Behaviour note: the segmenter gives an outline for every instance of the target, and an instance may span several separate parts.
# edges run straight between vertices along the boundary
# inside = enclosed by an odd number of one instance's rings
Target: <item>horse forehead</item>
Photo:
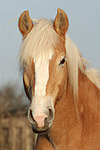
[[[49,63],[50,59],[51,60],[54,53],[53,49],[47,49],[41,52],[35,57],[34,56],[34,61],[35,65],[39,64],[40,66],[45,65],[48,63]]]
[[[39,54],[35,59],[34,57],[35,71],[39,71],[38,72],[41,70],[42,72],[41,68],[45,68],[46,69],[44,70],[49,69],[49,65],[55,65],[53,64],[57,62],[56,61],[60,59],[61,57],[65,55],[65,51],[64,47],[61,47],[61,48],[57,46],[56,48],[47,50],[48,51],[44,51],[44,52]]]
[[[56,63],[57,58],[58,59],[60,59],[60,57],[66,54],[65,45],[64,38],[63,40],[60,36],[58,39],[58,42],[54,45],[52,45],[49,49],[49,47],[45,45],[44,49],[42,46],[38,53],[36,53],[33,57],[34,62],[35,66],[35,70],[37,67],[39,71],[41,67],[42,67],[42,68],[47,66],[48,69],[48,65],[51,63],[52,64],[51,62],[53,62],[53,64]]]

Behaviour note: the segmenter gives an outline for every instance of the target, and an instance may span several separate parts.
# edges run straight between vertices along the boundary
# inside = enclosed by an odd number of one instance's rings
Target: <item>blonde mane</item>
[[[88,77],[90,81],[96,85],[99,90],[100,88],[100,72],[97,70],[93,68],[91,69],[84,69],[83,65],[83,61],[86,65],[87,62],[83,59],[81,54],[77,47],[76,46],[69,37],[70,36],[66,35],[66,40],[65,44],[66,50],[66,55],[68,62],[67,61],[68,66],[68,70],[69,78],[70,85],[73,91],[73,94],[77,96],[78,96],[78,70],[80,69],[81,72]]]
[[[53,27],[53,23],[51,20],[41,19],[39,20],[37,20],[33,28],[23,42],[22,45],[20,53],[20,66],[22,69],[24,64],[27,65],[32,62],[32,58],[37,59],[40,54],[42,58],[42,54],[45,53],[47,58],[52,51],[53,53],[53,45],[54,47],[57,43],[58,35],[54,30]],[[73,91],[73,94],[77,96],[78,94],[78,70],[80,69],[81,72],[88,77],[91,82],[93,83],[100,89],[100,72],[94,69],[85,69],[84,70],[82,57],[77,47],[76,46],[69,37],[70,36],[66,35],[66,40],[65,44],[68,70],[68,73],[70,85]]]

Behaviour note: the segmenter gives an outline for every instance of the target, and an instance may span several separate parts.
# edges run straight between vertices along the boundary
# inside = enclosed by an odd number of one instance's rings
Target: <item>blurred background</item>
[[[42,18],[54,19],[57,12],[57,8],[61,8],[67,13],[69,20],[69,26],[68,33],[70,37],[74,42],[80,50],[84,58],[86,58],[91,64],[91,66],[100,69],[100,0],[52,0],[48,1],[46,0],[39,1],[41,0],[29,0],[27,1],[23,0],[1,0],[0,3],[0,61],[0,119],[1,123],[0,130],[0,150],[21,150],[25,149],[29,150],[33,149],[33,143],[31,140],[33,135],[31,135],[30,125],[28,123],[26,118],[27,114],[28,102],[23,91],[22,84],[22,78],[19,72],[19,65],[18,67],[19,58],[18,56],[22,41],[22,37],[18,29],[18,19],[21,13],[26,10],[30,10],[30,16],[35,19]],[[27,141],[25,141],[25,136],[29,137]],[[13,138],[14,143],[11,142]],[[29,143],[26,146],[25,143]],[[24,132],[24,137],[22,136]],[[27,133],[26,131],[27,128]],[[17,149],[16,147],[17,144]]]

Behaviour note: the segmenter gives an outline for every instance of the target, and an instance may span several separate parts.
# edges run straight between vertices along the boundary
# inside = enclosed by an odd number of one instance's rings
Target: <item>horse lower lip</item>
[[[32,124],[32,128],[33,132],[38,134],[41,133],[45,133],[49,131],[49,128],[45,129],[44,127],[43,129],[35,128]]]

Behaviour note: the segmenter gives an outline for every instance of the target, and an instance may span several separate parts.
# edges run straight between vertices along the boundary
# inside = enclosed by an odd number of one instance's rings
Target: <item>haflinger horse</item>
[[[41,19],[34,20],[29,17],[29,11],[26,11],[21,14],[18,25],[23,38],[20,54],[20,68],[23,75],[23,82],[25,91],[27,96],[30,101],[30,106],[28,110],[28,118],[31,124],[32,124],[32,128],[36,136],[35,145],[34,149],[39,150],[100,150],[100,76],[99,72],[95,69],[87,69],[87,62],[82,58],[81,54],[76,46],[69,37],[66,33],[68,29],[69,23],[68,18],[66,14],[62,9],[58,9],[57,14],[54,21],[53,20]]]

